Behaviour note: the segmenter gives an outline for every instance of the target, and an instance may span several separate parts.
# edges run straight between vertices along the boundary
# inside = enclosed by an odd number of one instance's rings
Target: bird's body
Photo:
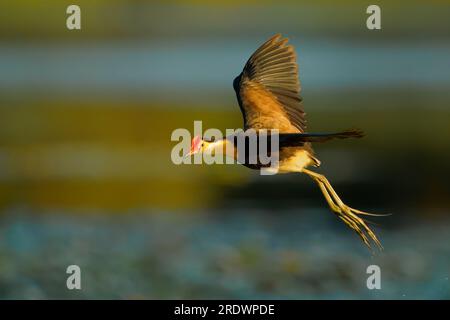
[[[355,230],[364,242],[370,247],[370,239],[380,247],[382,247],[376,236],[359,215],[372,215],[365,212],[354,209],[344,204],[324,176],[306,168],[311,166],[320,167],[320,162],[315,156],[311,143],[353,137],[362,137],[362,131],[352,130],[336,133],[307,133],[305,115],[300,94],[300,83],[298,77],[298,68],[294,48],[287,44],[288,40],[279,35],[275,35],[258,48],[249,59],[240,75],[234,79],[233,85],[244,120],[244,130],[252,130],[257,133],[262,129],[269,130],[276,129],[279,133],[279,149],[273,152],[278,152],[278,173],[304,173],[311,177],[319,186],[331,209],[350,227]],[[197,137],[193,140],[190,154],[199,152],[222,153],[235,159],[239,158],[239,149],[233,141],[235,137],[231,136],[215,141],[205,141]],[[244,160],[242,164],[253,169],[259,169],[265,166],[259,163],[250,163]]]
[[[307,147],[303,146],[280,146],[279,151],[273,151],[278,153],[277,157],[278,159],[277,173],[301,172],[302,169],[308,166],[312,165],[316,167],[320,165],[320,161],[312,155],[312,149],[309,143],[307,143]],[[236,141],[235,142],[236,135],[226,137],[226,138],[211,142],[205,142],[208,144],[203,151],[215,155],[220,154],[232,158],[248,168],[258,170],[269,167],[271,164],[263,164],[260,162],[252,163],[249,158],[250,152],[247,144],[242,150],[242,158],[240,153],[241,151],[238,147]],[[242,159],[244,161],[238,161]]]
[[[301,147],[288,147],[282,149],[280,153],[279,169],[278,169],[280,173],[301,172],[305,168],[312,165],[319,166],[320,164],[316,158],[311,155],[310,151]]]

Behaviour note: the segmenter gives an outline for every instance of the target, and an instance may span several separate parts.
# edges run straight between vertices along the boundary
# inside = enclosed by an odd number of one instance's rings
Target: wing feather
[[[235,79],[233,84],[244,119],[244,129],[255,128],[278,129],[282,132],[305,132],[306,126],[305,114],[300,95],[300,83],[298,77],[298,68],[294,48],[288,44],[288,39],[277,34],[260,46],[253,54],[247,62],[241,74]]]

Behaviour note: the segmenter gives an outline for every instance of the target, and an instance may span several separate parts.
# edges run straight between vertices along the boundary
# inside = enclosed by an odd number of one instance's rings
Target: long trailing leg
[[[333,198],[339,206],[342,206],[347,208],[354,213],[362,215],[373,216],[387,216],[390,214],[376,214],[370,213],[352,208],[344,204],[333,188],[328,180],[325,176],[309,170],[307,169],[303,169],[303,172],[306,173],[311,176],[314,175],[326,185],[326,186]]]
[[[353,220],[348,218],[347,216],[342,214],[342,211],[340,207],[335,203],[333,198],[330,195],[328,191],[323,182],[317,179],[316,182],[320,188],[322,192],[332,211],[338,213],[339,217],[351,228],[356,231],[366,245],[370,248],[370,243],[365,233],[363,233],[359,232],[358,224],[353,221]]]
[[[371,248],[369,237],[373,240],[378,247],[382,250],[382,245],[372,230],[367,225],[363,219],[357,216],[357,214],[372,215],[362,211],[351,208],[344,204],[332,187],[328,180],[325,176],[306,169],[301,170],[308,175],[317,183],[320,188],[332,211],[337,212],[338,217],[351,228],[356,231],[366,245]]]

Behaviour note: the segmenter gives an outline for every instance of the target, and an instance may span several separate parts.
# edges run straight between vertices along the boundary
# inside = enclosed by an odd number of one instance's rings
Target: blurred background
[[[97,0],[59,1],[8,0],[0,2],[0,299],[90,298],[157,298],[418,299],[449,299],[450,243],[450,2],[446,1],[316,1],[165,1]],[[173,165],[169,154],[176,143],[169,140],[173,130],[181,127],[193,131],[193,120],[203,120],[203,128],[241,128],[243,123],[231,84],[253,51],[270,36],[281,31],[297,49],[304,101],[310,131],[334,131],[354,127],[363,128],[367,135],[364,139],[331,142],[314,146],[322,168],[344,201],[355,208],[393,216],[371,219],[386,250],[373,256],[362,244],[357,236],[332,214],[316,185],[304,175],[264,176],[241,166]],[[382,30],[371,31],[366,28],[366,7],[372,3],[381,6]],[[74,263],[82,269],[82,290],[67,290],[65,268]],[[81,7],[81,30],[66,30],[67,6],[75,3]],[[368,290],[366,268],[373,263],[381,266],[382,290]]]

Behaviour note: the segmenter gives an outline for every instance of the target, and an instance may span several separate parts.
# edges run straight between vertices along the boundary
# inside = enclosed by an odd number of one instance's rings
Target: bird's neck
[[[225,138],[225,139],[218,140],[210,143],[208,147],[208,152],[212,155],[223,155],[235,159],[237,158],[237,154],[236,149],[233,143],[229,140]]]

